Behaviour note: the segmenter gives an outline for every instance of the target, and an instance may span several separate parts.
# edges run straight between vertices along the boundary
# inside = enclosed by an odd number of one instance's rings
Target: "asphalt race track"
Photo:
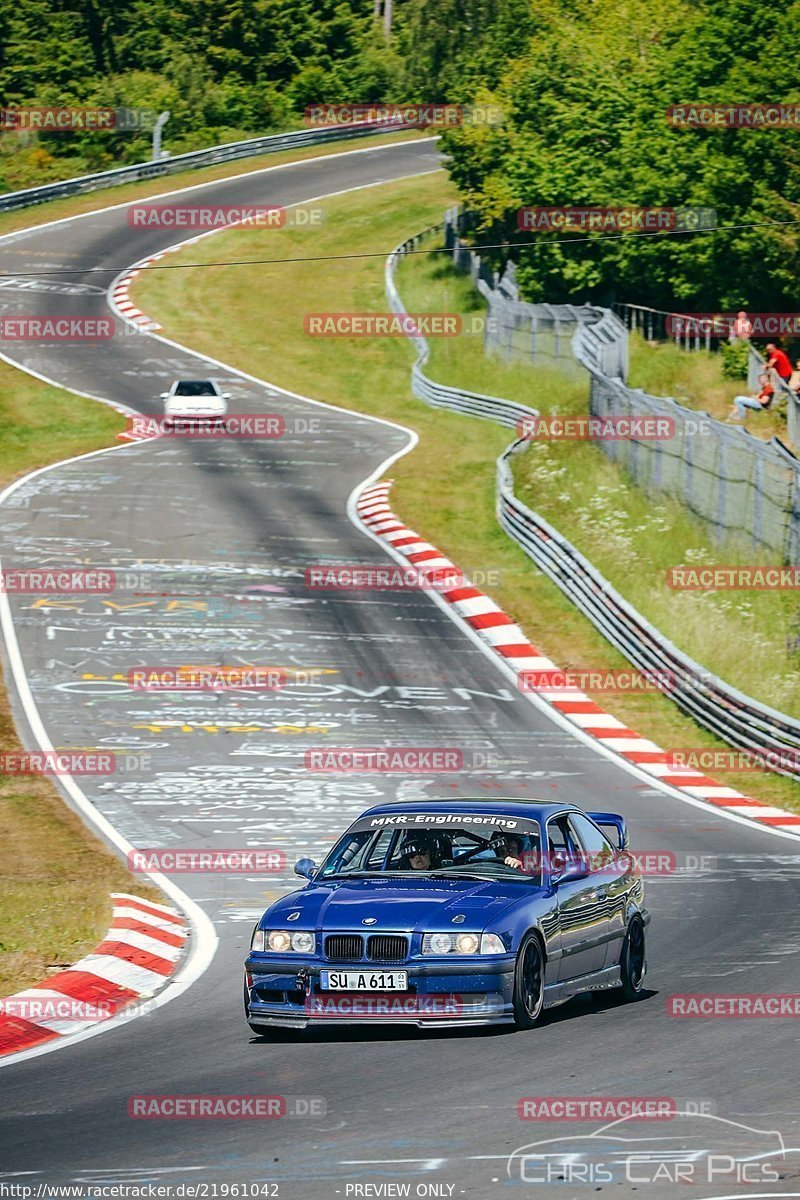
[[[779,1129],[787,1147],[800,1146],[797,1028],[790,1020],[675,1020],[666,1015],[667,996],[695,992],[793,993],[800,990],[799,840],[766,832],[667,794],[588,746],[530,702],[452,619],[422,592],[314,592],[304,585],[304,568],[324,561],[385,563],[389,557],[347,515],[348,496],[410,441],[403,430],[308,402],[218,368],[153,336],[131,335],[101,345],[9,343],[13,361],[65,386],[149,413],[161,412],[157,397],[177,375],[214,376],[232,393],[231,412],[281,413],[288,431],[278,440],[160,441],[133,444],[46,471],[10,494],[0,512],[0,553],[6,566],[103,565],[129,577],[125,593],[45,604],[27,595],[9,598],[32,694],[53,744],[114,749],[129,768],[112,777],[79,780],[90,801],[136,846],[270,847],[285,850],[290,867],[274,878],[187,874],[176,880],[213,920],[220,942],[209,969],[177,999],[119,1028],[0,1068],[2,1180],[20,1183],[277,1183],[280,1200],[398,1194],[379,1185],[410,1185],[410,1195],[487,1197],[509,1191],[569,1197],[594,1192],[662,1197],[800,1194],[800,1153],[781,1159],[781,1180],[701,1172],[682,1184],[669,1167],[637,1184],[587,1178],[585,1187],[525,1182],[507,1156],[531,1142],[593,1133],[602,1122],[536,1124],[518,1119],[517,1101],[530,1096],[673,1097],[687,1117],[636,1125],[644,1157],[667,1164],[676,1150],[720,1153],[751,1145],[752,1169]],[[649,881],[648,994],[627,1007],[604,996],[555,1008],[532,1033],[359,1029],[262,1040],[251,1035],[241,1015],[242,963],[253,925],[270,898],[294,886],[291,864],[304,851],[317,859],[350,818],[378,799],[471,795],[544,796],[624,813],[636,848],[673,851],[685,868]],[[88,267],[123,267],[178,240],[166,229],[131,232],[122,207],[0,239],[1,280],[1,315],[107,315],[107,277],[87,274]],[[338,155],[198,188],[216,203],[288,203],[437,168],[436,143],[425,141]],[[131,692],[123,678],[133,665],[269,662],[326,675],[274,692],[183,695]],[[234,1094],[321,1098],[310,1115],[271,1121],[159,1121],[128,1118],[132,1094]],[[469,768],[457,775],[315,776],[302,767],[309,746],[458,746]],[[70,269],[32,284],[27,271]],[[20,729],[32,746],[23,707],[16,703]]]

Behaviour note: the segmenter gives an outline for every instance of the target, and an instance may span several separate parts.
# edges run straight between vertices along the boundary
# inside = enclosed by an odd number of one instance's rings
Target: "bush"
[[[746,379],[748,374],[749,351],[750,345],[748,341],[737,340],[733,342],[725,342],[721,343],[722,365],[722,374],[724,378],[735,380]]]

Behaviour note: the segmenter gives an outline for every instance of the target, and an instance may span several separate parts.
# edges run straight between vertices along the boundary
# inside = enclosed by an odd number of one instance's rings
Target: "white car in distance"
[[[228,409],[227,402],[229,394],[221,391],[213,380],[197,380],[181,379],[174,382],[168,392],[162,393],[160,398],[164,400],[164,424],[168,429],[187,422],[212,422],[221,420],[226,416]]]

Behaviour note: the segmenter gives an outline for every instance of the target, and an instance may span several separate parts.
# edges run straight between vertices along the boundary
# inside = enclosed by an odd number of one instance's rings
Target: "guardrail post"
[[[166,110],[159,115],[154,125],[153,134],[152,161],[160,161],[162,155],[161,151],[162,131],[170,116],[170,111]]]

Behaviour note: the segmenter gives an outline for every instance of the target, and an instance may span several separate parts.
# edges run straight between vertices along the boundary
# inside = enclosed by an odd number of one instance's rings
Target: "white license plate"
[[[326,990],[363,991],[407,991],[407,971],[321,971],[321,989]]]

